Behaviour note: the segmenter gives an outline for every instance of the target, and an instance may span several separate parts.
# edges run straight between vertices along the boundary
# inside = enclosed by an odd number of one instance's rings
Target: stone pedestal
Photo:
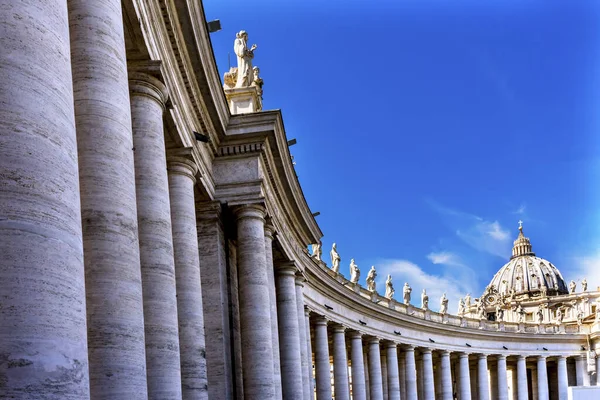
[[[262,110],[262,100],[259,89],[258,87],[250,86],[251,87],[237,88],[231,88],[225,87],[224,91],[227,99],[231,114],[241,114],[258,112]]]

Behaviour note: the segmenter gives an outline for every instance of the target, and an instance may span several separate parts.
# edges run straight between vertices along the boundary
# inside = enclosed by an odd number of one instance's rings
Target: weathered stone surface
[[[274,371],[273,382],[276,399],[282,398],[281,375],[279,337],[279,332],[277,312],[277,300],[275,286],[275,275],[273,261],[273,249],[272,244],[274,231],[273,227],[267,224],[265,227],[265,246],[266,266],[268,278],[270,306],[273,357],[273,365]],[[304,318],[304,312],[302,312],[302,318]]]

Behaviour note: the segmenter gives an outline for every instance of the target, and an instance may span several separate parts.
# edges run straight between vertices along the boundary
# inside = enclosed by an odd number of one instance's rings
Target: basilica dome
[[[511,259],[496,273],[487,289],[495,292],[503,296],[510,296],[513,292],[515,296],[526,296],[530,297],[542,295],[546,295],[550,296],[568,293],[567,286],[559,270],[549,261],[534,255],[529,238],[524,236],[522,226],[520,226],[518,238],[514,242]]]

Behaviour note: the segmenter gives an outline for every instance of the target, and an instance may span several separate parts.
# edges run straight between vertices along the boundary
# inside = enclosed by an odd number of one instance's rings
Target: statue
[[[459,316],[463,316],[465,312],[465,302],[463,298],[460,298],[459,303],[458,310],[458,314]]]
[[[584,314],[582,310],[578,310],[577,319],[577,325],[580,326],[583,324],[583,320]]]
[[[404,284],[403,291],[403,301],[405,305],[409,305],[410,304],[411,296],[412,289],[407,282]]]
[[[482,302],[480,302],[477,309],[479,318],[483,320],[483,319],[487,319],[486,311],[484,306]]]
[[[321,248],[322,244],[320,240],[318,243],[314,244],[312,244],[312,257],[316,259],[317,261],[321,261],[322,252]]]
[[[543,284],[542,282],[541,287],[541,295],[542,297],[546,297],[547,295],[547,287],[544,282]]]
[[[500,304],[499,303],[496,307],[496,320],[500,322],[504,321],[503,320],[504,315],[504,311]]]
[[[335,273],[339,273],[340,264],[341,258],[338,252],[337,251],[336,243],[333,243],[332,248],[330,253],[332,264],[332,269]]]
[[[541,324],[543,323],[544,318],[542,305],[540,304],[536,312],[538,323]]]
[[[582,287],[582,291],[585,292],[587,291],[587,285],[588,287],[587,280],[584,278],[582,282],[581,281]]]
[[[390,300],[393,298],[395,291],[393,287],[391,274],[390,276],[388,273],[388,275],[385,283],[386,285],[385,297]]]
[[[595,321],[596,323],[600,322],[600,302],[596,301],[596,308]]]
[[[471,296],[468,292],[464,299],[465,307],[467,310],[467,312],[471,305]]]
[[[367,286],[367,290],[374,292],[376,291],[376,286],[375,279],[377,275],[376,271],[374,266],[372,266],[367,276],[366,280]]]
[[[350,267],[351,279],[350,278],[351,283],[357,284],[360,276],[360,271],[358,267],[355,263],[355,259],[351,259]]]
[[[429,297],[428,296],[426,293],[426,289],[423,289],[422,292],[421,298],[422,308],[423,310],[427,310],[428,308]]]
[[[259,67],[255,66],[253,68],[253,80],[251,86],[259,88],[258,89],[258,94],[262,99],[262,95],[263,79],[259,76],[260,72],[260,71]]]
[[[562,323],[564,316],[561,308],[559,307],[556,312],[556,324],[558,325],[562,324]]]
[[[520,303],[519,305],[518,303],[517,309],[518,321],[519,323],[523,323],[525,318],[525,311]]]
[[[575,293],[576,287],[576,282],[572,280],[571,281],[569,285],[569,293],[571,294]]]
[[[254,73],[252,65],[252,60],[254,56],[254,50],[258,47],[254,44],[249,50],[247,44],[248,35],[246,31],[243,30],[236,34],[236,38],[234,44],[234,51],[237,57],[237,81],[235,86],[236,88],[247,87],[252,84],[254,77]]]
[[[444,292],[440,300],[440,314],[442,314],[442,315],[447,313],[448,305],[448,300],[445,293]]]

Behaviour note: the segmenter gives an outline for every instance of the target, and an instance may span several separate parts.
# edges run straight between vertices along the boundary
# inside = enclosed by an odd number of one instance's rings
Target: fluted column
[[[425,400],[435,400],[434,381],[433,371],[432,356],[432,350],[428,348],[423,348],[422,351],[423,378],[423,396]]]
[[[517,361],[517,384],[518,400],[528,400],[528,382],[527,378],[526,357],[524,356],[518,356]]]
[[[559,399],[568,399],[568,384],[567,365],[565,356],[558,356],[557,361],[558,386]]]
[[[497,382],[498,394],[497,396],[498,400],[508,400],[508,381],[507,372],[506,355],[497,355]]]
[[[293,262],[279,265],[276,270],[277,308],[279,327],[279,338],[282,388],[283,398],[288,399],[303,399],[303,384],[302,380],[303,372],[301,358],[296,295],[296,287],[295,283],[297,268]]]
[[[186,400],[208,400],[205,335],[198,244],[194,193],[195,177],[197,167],[191,158],[191,148],[180,150],[168,159],[167,168],[169,180],[169,186],[177,295],[177,312],[179,324],[179,341],[181,364],[181,376],[182,398]]]
[[[352,394],[353,400],[366,400],[366,389],[365,374],[363,353],[362,336],[359,332],[353,331],[349,334],[351,341],[351,361],[352,383]]]
[[[273,356],[273,366],[274,372],[273,381],[273,385],[275,393],[275,397],[278,399],[282,398],[282,384],[280,360],[279,334],[277,310],[277,303],[274,266],[273,263],[273,249],[272,244],[274,232],[274,227],[269,224],[265,224],[265,248],[266,268],[269,285],[269,292],[271,323],[272,344]],[[300,315],[304,318],[303,313]]]
[[[273,363],[272,342],[268,277],[266,266],[264,228],[265,211],[263,206],[257,205],[246,205],[236,209],[237,224],[238,264],[241,338],[242,358],[244,362],[243,380],[244,384],[244,396],[253,399],[273,399],[275,395],[273,387]],[[295,300],[292,309],[295,311]]]
[[[345,327],[341,325],[335,325],[333,328],[333,359],[334,381],[335,396],[336,400],[349,400],[350,398],[348,371],[348,364],[346,348],[345,333]]]
[[[306,340],[305,314],[304,311],[304,299],[303,290],[305,278],[298,274],[295,281],[296,285],[296,294],[297,308],[299,331],[299,335],[301,358],[302,371],[301,372],[302,376],[304,399],[309,400],[311,392],[309,376],[306,372],[309,364],[307,351]]]
[[[452,400],[453,395],[452,386],[452,380],[450,360],[450,353],[444,349],[441,353],[441,374],[442,396],[442,400]]]
[[[590,386],[590,376],[587,370],[586,360],[586,356],[580,355],[575,357],[576,365],[576,374],[577,386]]]
[[[322,317],[318,317],[315,321],[315,350],[314,348],[315,356],[316,391],[317,400],[326,399],[328,400],[332,398],[330,375],[330,367],[329,352],[327,328],[327,320]]]
[[[397,344],[392,342],[386,342],[384,346],[386,350],[387,366],[388,396],[388,400],[401,400],[400,386],[399,373],[398,367]]]
[[[537,356],[537,375],[538,397],[539,400],[548,400],[549,396],[548,389],[548,382],[547,373],[546,356]]]
[[[383,387],[382,382],[381,359],[379,339],[373,337],[368,340],[368,364],[369,376],[370,400],[383,400]]]
[[[89,388],[84,271],[76,137],[73,102],[68,16],[66,1],[26,1],[0,0],[0,144],[0,360],[0,398],[13,399],[37,398],[42,399],[89,399]]]
[[[314,399],[314,388],[313,365],[313,359],[311,338],[310,317],[310,310],[305,306],[304,310],[305,320],[306,336],[307,358],[307,362],[308,362],[306,374],[307,374],[309,382],[309,398],[312,400]]]
[[[405,359],[405,371],[406,393],[406,400],[417,400],[417,383],[416,366],[414,350],[414,346],[407,346],[404,351]]]
[[[478,354],[478,369],[477,373],[478,385],[478,392],[479,400],[489,400],[489,384],[487,364],[487,355],[483,354]]]
[[[77,133],[85,272],[90,384],[90,393],[93,400],[148,399],[147,390],[143,303],[141,278],[131,113],[121,0],[68,0],[73,78],[73,88]]]
[[[471,400],[471,380],[470,376],[469,355],[466,353],[459,353],[459,384],[460,400]]]

